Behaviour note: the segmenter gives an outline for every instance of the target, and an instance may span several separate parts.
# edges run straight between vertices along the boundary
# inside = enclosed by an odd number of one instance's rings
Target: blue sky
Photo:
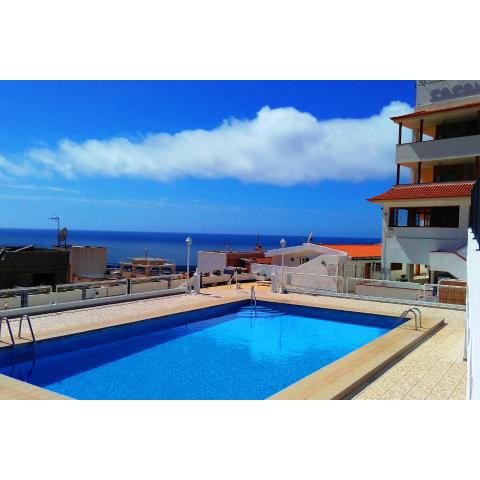
[[[380,207],[368,204],[365,199],[386,189],[393,183],[396,130],[389,117],[409,110],[414,103],[414,81],[261,82],[0,82],[0,227],[52,228],[47,218],[56,213],[70,229],[160,231],[182,231],[208,233],[298,234],[312,231],[318,236],[378,237],[380,233]]]

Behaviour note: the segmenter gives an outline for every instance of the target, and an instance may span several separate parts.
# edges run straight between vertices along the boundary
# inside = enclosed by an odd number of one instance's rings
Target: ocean
[[[81,245],[104,246],[108,247],[108,263],[115,264],[134,256],[145,256],[146,248],[150,257],[160,257],[175,262],[180,270],[186,265],[186,252],[185,239],[189,234],[193,240],[191,252],[191,265],[195,267],[198,250],[221,250],[230,249],[240,251],[248,251],[253,250],[256,244],[256,234],[216,234],[192,233],[139,232],[70,230],[66,242],[71,245]],[[0,246],[23,246],[33,244],[39,247],[50,247],[56,244],[56,230],[26,229],[6,229],[0,228]],[[379,238],[314,237],[313,242],[332,243],[355,243],[364,244],[381,242]],[[279,242],[282,237],[278,235],[259,235],[259,243],[266,249],[279,248]],[[296,235],[284,236],[287,242],[287,246],[294,246],[306,241],[306,236]]]

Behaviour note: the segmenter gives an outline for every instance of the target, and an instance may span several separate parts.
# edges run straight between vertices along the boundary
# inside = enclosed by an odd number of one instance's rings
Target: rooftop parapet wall
[[[473,101],[480,101],[480,80],[416,80],[416,110],[432,109],[456,104],[469,103]]]

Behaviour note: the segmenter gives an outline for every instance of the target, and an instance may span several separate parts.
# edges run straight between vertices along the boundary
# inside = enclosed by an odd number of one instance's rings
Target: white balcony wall
[[[468,237],[467,269],[468,283],[467,318],[466,340],[467,354],[467,399],[471,399],[480,400],[480,297],[479,293],[480,287],[480,259],[479,244],[470,230]]]
[[[400,205],[387,204],[384,208],[383,241],[383,264],[388,268],[390,263],[398,263],[421,264],[430,265],[430,252],[439,250],[448,251],[455,251],[467,244],[467,237],[469,218],[470,199],[435,199],[433,200],[422,200],[402,202],[401,206],[408,207],[459,205],[459,228],[406,227],[388,227],[388,219],[391,207]]]
[[[459,245],[457,240],[449,240],[434,238],[423,238],[420,243],[416,238],[394,237],[386,239],[386,264],[395,263],[420,264],[424,264],[428,265],[430,261],[430,252],[438,250],[455,250]]]
[[[480,135],[473,135],[464,137],[427,141],[397,145],[396,150],[396,164],[421,162],[448,159],[470,158],[480,154]]]
[[[430,252],[430,260],[429,262],[431,270],[436,271],[440,271],[449,272],[457,278],[462,280],[466,280],[467,276],[467,267],[465,259],[456,254],[456,252]]]

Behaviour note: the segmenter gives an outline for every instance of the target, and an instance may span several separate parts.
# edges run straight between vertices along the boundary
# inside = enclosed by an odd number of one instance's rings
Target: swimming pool
[[[230,304],[202,309],[71,336],[37,342],[34,355],[31,346],[18,346],[14,362],[11,349],[0,350],[0,373],[78,399],[264,399],[384,334],[402,323],[399,318],[259,301],[255,310],[246,301]]]

